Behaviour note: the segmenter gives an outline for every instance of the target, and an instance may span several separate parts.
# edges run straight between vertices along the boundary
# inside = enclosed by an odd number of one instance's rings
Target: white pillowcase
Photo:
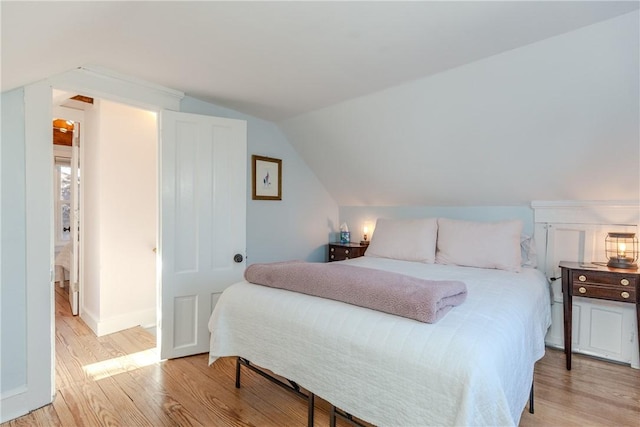
[[[396,220],[388,219],[378,219],[369,246],[365,252],[365,256],[373,257],[388,258],[426,263],[435,263],[436,241],[438,224],[436,218],[424,218],[422,219]]]
[[[438,218],[438,233],[436,262],[442,264],[452,264],[464,266],[499,269],[516,272],[520,272],[522,259],[520,246],[522,227],[522,222],[518,220],[495,222],[475,222]]]

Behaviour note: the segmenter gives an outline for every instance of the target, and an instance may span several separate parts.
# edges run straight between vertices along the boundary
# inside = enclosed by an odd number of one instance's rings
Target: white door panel
[[[229,285],[242,279],[246,261],[234,262],[234,254],[245,256],[246,228],[246,122],[242,121],[167,111],[163,111],[161,117],[161,225],[159,246],[161,262],[161,297],[160,347],[162,358],[180,357],[208,351],[209,332],[207,322],[218,295]]]

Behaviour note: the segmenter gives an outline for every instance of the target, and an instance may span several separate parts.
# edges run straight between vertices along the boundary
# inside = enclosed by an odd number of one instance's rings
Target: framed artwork
[[[282,160],[256,155],[252,155],[252,200],[282,200]]]

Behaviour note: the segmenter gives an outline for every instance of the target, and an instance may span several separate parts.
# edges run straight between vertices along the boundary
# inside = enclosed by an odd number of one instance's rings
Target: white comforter
[[[468,289],[468,300],[433,325],[335,301],[243,282],[231,286],[220,297],[209,323],[211,334],[210,363],[223,356],[241,356],[260,366],[297,382],[303,387],[353,415],[380,426],[517,425],[528,398],[532,380],[534,363],[544,355],[544,336],[551,322],[549,290],[543,273],[529,268],[520,273],[363,257],[343,262],[431,279],[457,279],[465,282]]]

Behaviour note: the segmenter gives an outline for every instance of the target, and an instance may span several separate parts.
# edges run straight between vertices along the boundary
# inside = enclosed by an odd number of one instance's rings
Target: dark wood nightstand
[[[340,261],[359,257],[363,256],[365,252],[369,245],[363,245],[359,243],[330,243],[328,250],[328,258],[329,262],[336,261]]]
[[[636,310],[638,330],[640,336],[640,270],[634,270],[620,269],[597,265],[563,261],[559,263],[562,273],[562,282],[564,317],[564,344],[567,370],[571,370],[572,320],[572,297],[575,296],[631,303],[636,304]],[[640,350],[640,338],[638,341]]]

